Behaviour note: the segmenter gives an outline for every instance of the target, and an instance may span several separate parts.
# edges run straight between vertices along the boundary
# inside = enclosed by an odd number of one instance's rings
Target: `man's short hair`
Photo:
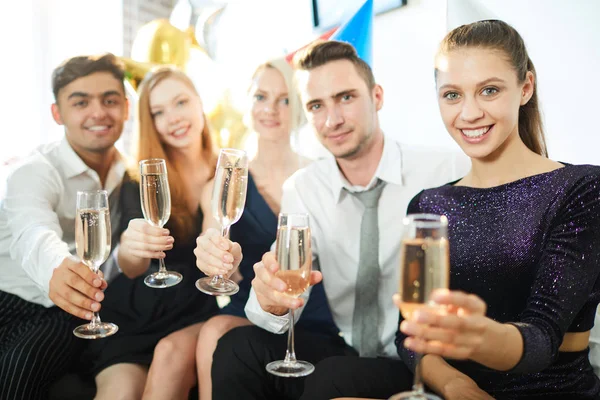
[[[66,60],[53,71],[52,78],[52,88],[55,100],[58,101],[58,94],[60,90],[75,80],[97,72],[108,72],[113,75],[116,79],[123,83],[123,91],[125,92],[124,82],[125,70],[124,63],[117,57],[109,52],[101,55],[89,56],[77,56]]]
[[[355,67],[360,76],[363,78],[369,89],[372,89],[375,85],[375,79],[371,67],[363,60],[358,55],[355,48],[350,44],[345,42],[332,40],[328,41],[319,40],[312,43],[305,48],[298,51],[294,56],[293,61],[295,70],[310,70],[321,66],[333,61],[342,60],[350,61]]]

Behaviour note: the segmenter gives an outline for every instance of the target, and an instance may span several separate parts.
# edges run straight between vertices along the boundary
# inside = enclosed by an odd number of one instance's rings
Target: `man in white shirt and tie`
[[[313,44],[295,56],[296,77],[308,119],[319,139],[333,156],[315,162],[293,175],[284,186],[281,212],[309,214],[312,238],[313,269],[311,285],[322,279],[333,317],[341,332],[340,337],[319,337],[299,330],[295,336],[297,357],[317,365],[315,372],[304,379],[277,378],[265,371],[266,364],[284,357],[286,338],[283,334],[288,328],[288,308],[294,308],[297,321],[311,289],[298,299],[284,295],[286,284],[274,275],[278,267],[273,253],[267,253],[255,267],[256,276],[246,310],[249,319],[256,325],[233,330],[221,339],[213,357],[213,399],[257,399],[276,398],[329,399],[337,396],[336,384],[357,357],[384,357],[390,359],[390,366],[381,371],[381,380],[391,379],[392,390],[410,386],[395,371],[406,368],[398,358],[394,342],[400,315],[392,300],[392,295],[397,291],[401,226],[409,202],[421,189],[437,186],[458,178],[468,171],[469,163],[460,153],[411,148],[401,145],[382,132],[377,114],[383,105],[383,89],[376,83],[370,68],[349,44],[333,41]],[[218,263],[228,251],[218,248],[239,249],[213,231],[198,238],[198,265],[206,274],[231,273],[238,265]],[[361,382],[350,382],[360,390]],[[235,261],[241,258],[241,254],[233,254]]]
[[[126,166],[114,144],[119,138],[128,115],[128,106],[123,82],[124,70],[121,61],[110,53],[95,57],[82,56],[69,59],[53,71],[52,82],[55,102],[52,106],[52,115],[57,123],[64,126],[65,136],[63,140],[41,146],[17,165],[7,179],[6,192],[0,207],[0,399],[47,399],[49,386],[64,373],[84,342],[73,335],[72,327],[83,322],[71,316],[91,320],[93,311],[99,311],[107,284],[101,275],[94,274],[88,267],[72,256],[75,252],[76,191],[104,189],[108,190],[114,238],[119,225],[118,196]]]

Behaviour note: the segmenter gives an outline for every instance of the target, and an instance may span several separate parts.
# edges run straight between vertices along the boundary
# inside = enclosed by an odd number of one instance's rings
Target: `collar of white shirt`
[[[83,162],[79,155],[74,150],[66,138],[64,137],[59,146],[59,153],[63,163],[59,166],[63,168],[64,176],[68,179],[87,173],[95,177],[99,180],[97,173]],[[105,188],[109,194],[117,187],[119,186],[123,178],[126,168],[125,159],[121,153],[117,150],[117,157],[109,170],[105,184]]]
[[[379,179],[385,182],[399,185],[403,185],[402,168],[402,153],[398,143],[384,135],[384,143],[382,155],[377,169],[369,184],[365,187],[351,185],[341,172],[334,157],[332,156],[328,157],[331,170],[335,172],[331,174],[331,183],[336,203],[339,204],[343,197],[346,190],[351,192],[355,192],[367,190],[373,187],[377,181]]]

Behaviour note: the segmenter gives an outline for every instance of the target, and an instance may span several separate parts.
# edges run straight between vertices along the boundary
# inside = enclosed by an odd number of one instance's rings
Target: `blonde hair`
[[[131,175],[139,180],[138,162],[142,160],[152,158],[164,158],[169,172],[169,184],[172,204],[170,222],[170,229],[174,237],[183,241],[189,240],[195,233],[195,212],[191,212],[188,207],[187,200],[189,196],[184,185],[182,175],[186,171],[179,171],[175,162],[169,159],[164,145],[159,138],[150,109],[150,92],[162,81],[169,78],[173,78],[182,82],[192,90],[195,94],[199,95],[191,79],[182,71],[172,66],[161,66],[148,73],[140,85],[138,92],[139,96],[137,119],[137,139],[134,143],[134,159],[137,164],[131,166]],[[210,178],[214,175],[217,159],[212,137],[205,114],[203,116],[205,122],[201,137],[202,143],[199,157],[203,158],[211,171]]]

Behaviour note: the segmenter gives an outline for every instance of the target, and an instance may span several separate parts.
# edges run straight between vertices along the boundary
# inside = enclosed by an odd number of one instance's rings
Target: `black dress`
[[[409,205],[408,213],[429,213],[448,216],[449,225],[450,259],[450,288],[478,295],[487,303],[487,317],[499,322],[514,324],[523,336],[524,346],[522,359],[512,370],[503,372],[492,370],[470,361],[447,361],[474,379],[480,387],[498,399],[600,399],[600,381],[594,374],[588,358],[588,349],[576,352],[558,352],[565,332],[585,332],[592,328],[600,296],[600,167],[587,165],[567,165],[562,168],[491,188],[476,188],[448,185],[420,192]],[[399,355],[414,370],[414,354],[403,346],[404,335],[398,331],[396,343]]]
[[[119,327],[119,331],[111,337],[90,341],[93,363],[92,371],[94,375],[113,364],[122,363],[132,363],[144,365],[150,365],[155,347],[159,340],[173,332],[194,324],[204,321],[217,314],[219,310],[215,297],[204,294],[196,289],[194,281],[205,276],[196,266],[196,259],[193,251],[196,245],[195,239],[201,233],[203,216],[199,208],[196,223],[195,233],[185,244],[180,240],[176,241],[172,250],[166,252],[165,262],[167,269],[179,272],[183,275],[183,281],[173,287],[162,289],[154,289],[146,286],[143,281],[146,276],[158,270],[158,260],[153,260],[149,269],[144,275],[131,280],[122,273],[111,282],[106,290],[100,316],[103,321],[116,323]],[[128,180],[123,183],[121,196],[122,218],[121,229],[125,230],[130,220],[136,218],[143,218],[140,202],[139,182]]]

